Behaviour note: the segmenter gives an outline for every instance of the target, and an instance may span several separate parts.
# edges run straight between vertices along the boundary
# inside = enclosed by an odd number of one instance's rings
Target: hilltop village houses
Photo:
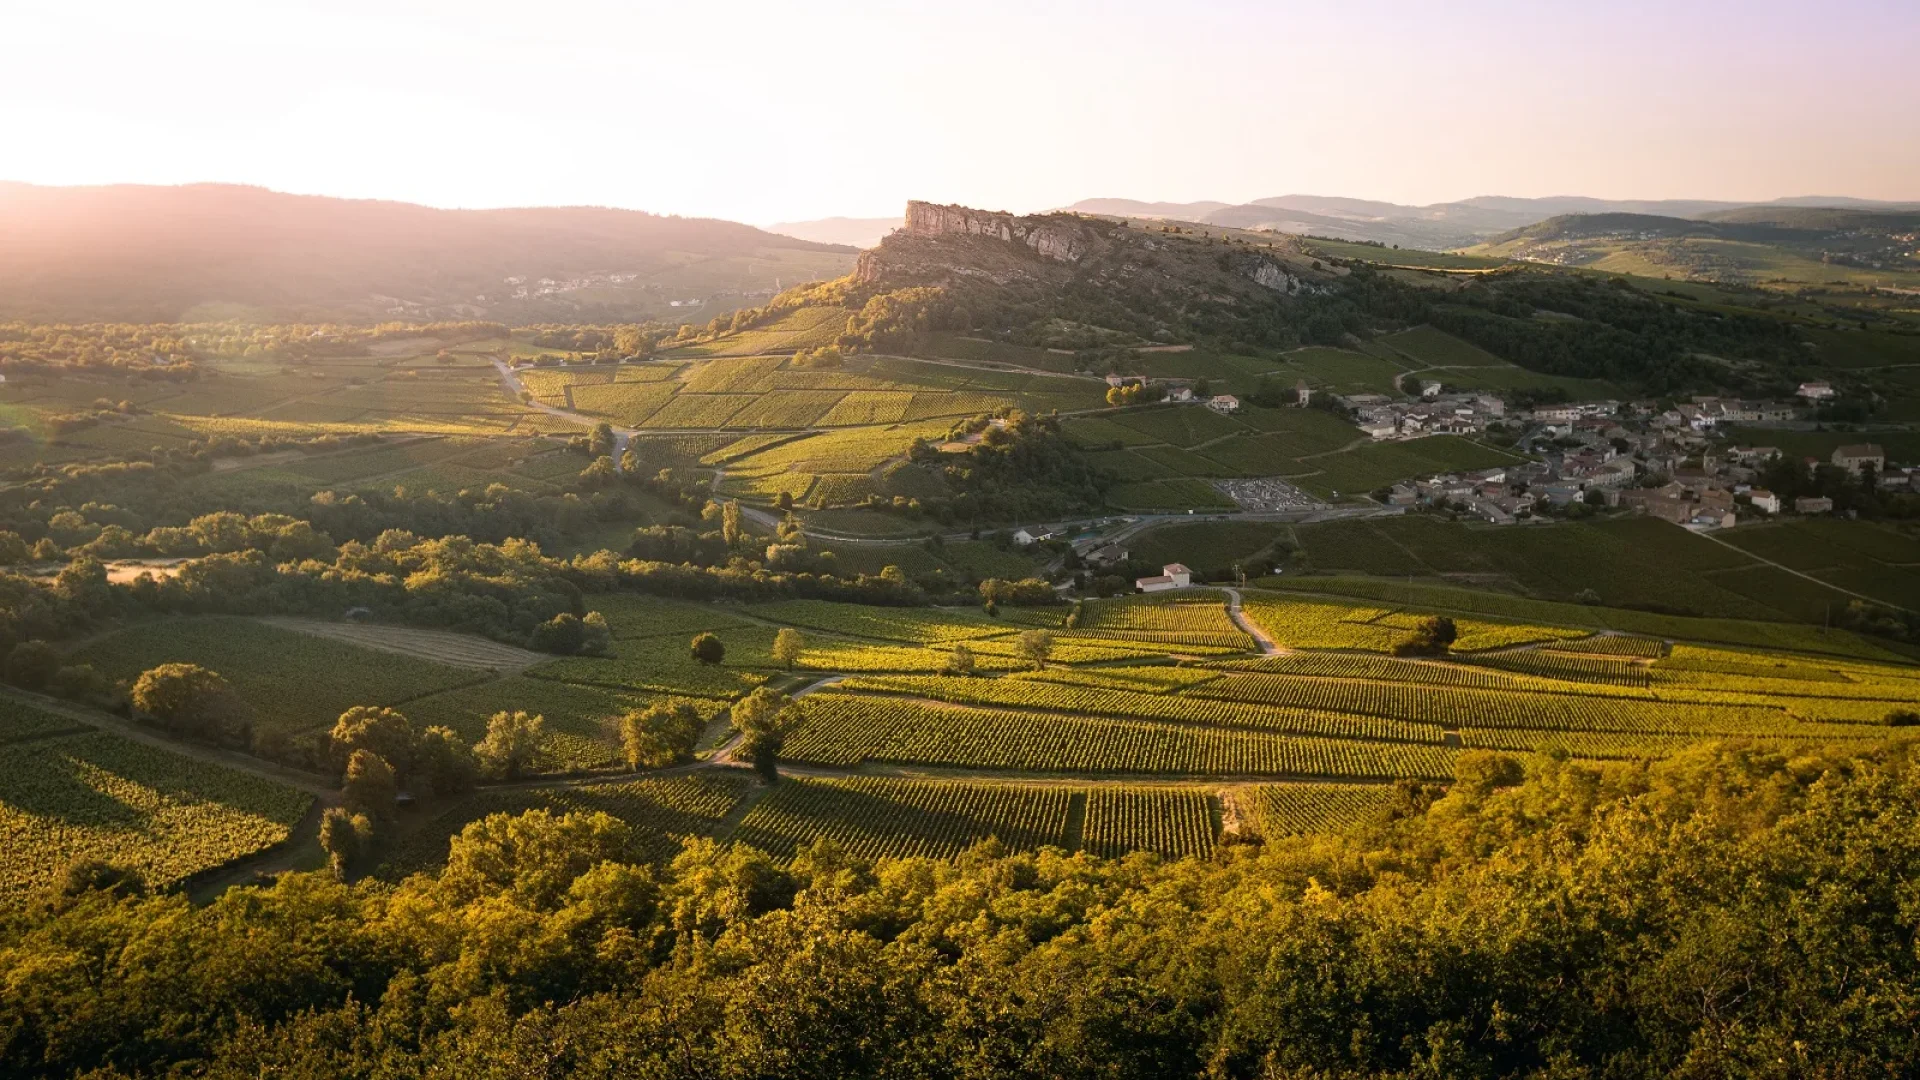
[[[1392,507],[1450,509],[1502,526],[1597,507],[1622,509],[1699,530],[1729,527],[1744,517],[1834,513],[1833,500],[1817,496],[1783,498],[1761,482],[1771,462],[1783,455],[1777,447],[1736,445],[1724,429],[1778,426],[1815,417],[1821,402],[1836,396],[1832,385],[1816,382],[1802,384],[1792,401],[1700,396],[1678,403],[1603,400],[1510,407],[1500,395],[1484,390],[1457,390],[1428,379],[1400,396],[1368,392],[1333,394],[1329,399],[1375,441],[1407,441],[1440,434],[1488,439],[1528,456],[1509,465],[1430,476],[1402,482],[1376,494]],[[1891,467],[1882,445],[1864,442],[1837,447],[1829,457],[1802,461],[1807,471],[1830,465],[1892,491],[1920,490],[1920,467]],[[1201,404],[1224,414],[1240,409],[1240,400],[1228,394],[1208,395],[1204,382],[1109,373],[1105,378],[1111,388],[1137,387],[1149,400]],[[1165,574],[1136,583],[1144,592],[1171,587]],[[1302,379],[1295,389],[1294,403],[1304,406],[1316,393]],[[1046,538],[1015,536],[1016,543]]]
[[[1701,397],[1664,409],[1650,402],[1593,401],[1511,410],[1481,401],[1486,395],[1454,394],[1413,401],[1392,400],[1378,394],[1343,397],[1361,427],[1377,438],[1408,438],[1438,432],[1466,433],[1476,421],[1500,423],[1503,433],[1517,435],[1516,448],[1532,453],[1534,459],[1501,467],[1444,474],[1396,484],[1385,493],[1385,502],[1400,507],[1445,507],[1501,525],[1550,516],[1575,504],[1624,509],[1702,531],[1731,526],[1743,517],[1834,513],[1833,500],[1817,496],[1783,499],[1760,482],[1769,465],[1783,454],[1776,447],[1736,445],[1720,430],[1723,426],[1776,424],[1803,418],[1803,407],[1792,403]],[[1802,461],[1807,470],[1827,465],[1873,481],[1881,490],[1919,490],[1920,468],[1890,467],[1883,446],[1864,442],[1837,447],[1829,457]],[[1421,406],[1446,401],[1457,419],[1436,424]]]

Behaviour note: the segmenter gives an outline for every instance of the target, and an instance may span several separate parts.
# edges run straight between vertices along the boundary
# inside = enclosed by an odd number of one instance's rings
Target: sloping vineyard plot
[[[64,867],[78,859],[100,859],[140,872],[150,886],[163,887],[282,842],[306,812],[313,798],[304,792],[253,775],[105,733],[89,732],[0,746],[0,775],[8,778],[0,793],[0,850],[8,854],[0,868],[0,897],[16,900],[49,884]]]
[[[750,810],[734,837],[780,858],[789,858],[822,836],[857,858],[900,857],[952,858],[983,839],[994,838],[1015,851],[1048,846],[1065,847],[1072,791],[1066,787],[986,784],[860,777],[837,780],[785,780]]]
[[[1295,775],[1446,778],[1452,775],[1453,753],[1437,745],[1284,736],[1260,732],[995,709],[956,709],[898,699],[824,693],[807,698],[807,722],[787,739],[784,754],[796,761],[848,767],[869,760],[916,764],[1047,772],[1230,775]]]
[[[1028,680],[951,678],[938,675],[852,678],[842,685],[849,690],[877,690],[917,695],[943,702],[1054,711],[1081,716],[1119,716],[1212,727],[1233,727],[1347,738],[1439,743],[1440,726],[1379,715],[1354,715],[1362,710],[1318,711],[1312,708],[1282,708],[1208,692],[1219,682],[1203,683],[1189,696],[1148,694]],[[1235,677],[1257,681],[1270,677]]]

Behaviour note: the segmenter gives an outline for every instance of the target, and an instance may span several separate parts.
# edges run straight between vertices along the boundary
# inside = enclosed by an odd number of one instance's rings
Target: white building
[[[1835,397],[1835,392],[1829,383],[1824,381],[1814,381],[1800,384],[1796,395],[1809,400],[1817,400]]]
[[[1136,578],[1136,590],[1148,593],[1188,587],[1191,582],[1191,570],[1182,564],[1164,564],[1161,576]]]
[[[1781,502],[1777,495],[1766,489],[1754,488],[1749,493],[1751,505],[1756,509],[1775,516],[1781,512]]]
[[[1036,536],[1024,528],[1013,533],[1011,538],[1016,545],[1023,547],[1030,546],[1036,542]]]
[[[1238,410],[1239,404],[1237,397],[1230,395],[1214,395],[1207,403],[1208,407],[1219,413],[1230,413]]]

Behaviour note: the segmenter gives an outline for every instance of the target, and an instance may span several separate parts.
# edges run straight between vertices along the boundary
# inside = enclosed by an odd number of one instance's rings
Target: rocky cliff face
[[[910,234],[927,237],[950,235],[988,236],[1026,245],[1044,257],[1075,263],[1086,253],[1088,237],[1071,220],[1052,216],[1038,217],[1018,217],[1007,213],[977,210],[965,207],[910,201],[907,207],[904,229]]]

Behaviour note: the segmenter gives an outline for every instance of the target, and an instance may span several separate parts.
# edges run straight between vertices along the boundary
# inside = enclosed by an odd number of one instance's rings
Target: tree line
[[[1707,745],[1663,762],[1592,763],[1469,753],[1448,789],[1403,782],[1380,811],[1330,833],[1256,836],[1257,815],[1210,859],[1101,858],[1052,850],[1014,854],[989,841],[953,861],[851,858],[824,840],[784,864],[750,848],[694,839],[663,864],[642,859],[637,829],[604,814],[494,815],[454,837],[443,869],[394,883],[298,872],[197,905],[109,867],[80,867],[54,892],[0,913],[0,1072],[13,1077],[302,1076],[1152,1078],[1601,1078],[1911,1075],[1920,1069],[1920,961],[1912,883],[1920,874],[1920,786],[1909,742],[1784,750],[1737,742]],[[346,746],[382,739],[378,717],[348,723]]]

